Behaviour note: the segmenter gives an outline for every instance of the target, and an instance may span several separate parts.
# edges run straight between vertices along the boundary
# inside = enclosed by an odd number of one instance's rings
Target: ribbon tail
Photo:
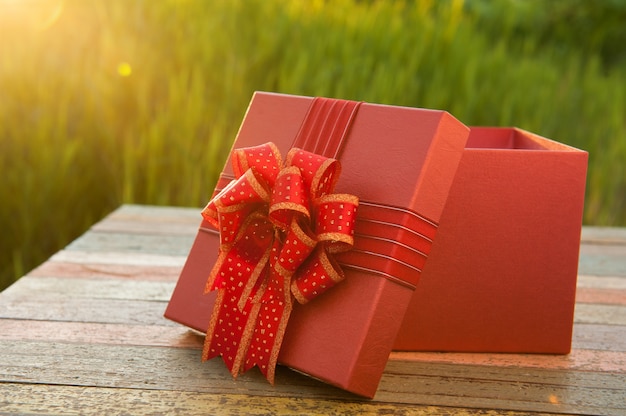
[[[278,251],[279,247],[277,244],[272,251],[273,253],[269,264],[270,268],[268,285],[263,294],[257,299],[258,313],[252,336],[250,340],[249,348],[245,359],[244,372],[256,365],[270,383],[274,385],[275,371],[279,353],[293,306],[293,298],[290,292],[291,274],[279,266],[280,253]]]
[[[283,302],[282,300],[274,299],[267,303],[258,304],[260,307],[255,330],[252,338],[250,341],[249,349],[245,359],[244,371],[247,371],[256,365],[269,382],[273,385],[275,377],[275,371],[281,346],[293,306],[293,302]]]
[[[221,355],[224,362],[234,378],[240,373],[244,357],[248,348],[252,331],[251,327],[257,319],[254,313],[258,313],[258,308],[255,312],[252,303],[247,303],[244,308],[240,309],[235,296],[230,295],[226,289],[219,289],[215,303],[211,319],[203,347],[202,360],[205,361]]]

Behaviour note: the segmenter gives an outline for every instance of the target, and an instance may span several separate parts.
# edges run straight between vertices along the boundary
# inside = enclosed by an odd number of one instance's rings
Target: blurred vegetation
[[[332,97],[447,110],[468,125],[518,126],[590,152],[585,224],[626,225],[626,101],[625,40],[626,2],[573,0],[328,1],[234,0],[0,0],[0,229],[0,289],[84,232],[90,225],[122,203],[183,205],[201,207],[208,199],[254,90]]]

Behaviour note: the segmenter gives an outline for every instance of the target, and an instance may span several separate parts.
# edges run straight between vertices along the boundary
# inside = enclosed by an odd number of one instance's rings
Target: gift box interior
[[[440,222],[437,237],[395,343],[395,350],[482,352],[569,353],[571,346],[572,330],[587,163],[587,153],[516,128],[472,128]]]
[[[354,393],[368,397],[374,395],[400,325],[427,256],[470,130],[446,112],[361,103],[339,144],[319,136],[317,140],[301,142],[302,127],[312,120],[311,110],[316,104],[312,98],[263,93],[256,93],[253,98],[232,149],[245,148],[269,141],[273,141],[284,156],[294,146],[317,153],[335,155],[343,167],[336,187],[336,192],[354,194],[360,198],[357,216],[353,250],[336,256],[345,273],[345,279],[323,294],[304,305],[295,305],[278,358],[280,363]],[[166,317],[202,332],[208,329],[215,293],[204,294],[205,284],[218,255],[219,234],[204,220],[165,313]],[[227,164],[219,180],[216,192],[225,187],[233,177],[233,168]],[[324,124],[317,130],[337,129],[334,118],[323,114],[314,118]]]

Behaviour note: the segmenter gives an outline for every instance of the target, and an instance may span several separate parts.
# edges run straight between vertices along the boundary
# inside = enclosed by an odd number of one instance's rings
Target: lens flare
[[[118,64],[117,71],[119,75],[123,77],[127,77],[131,75],[132,73],[132,68],[130,64],[126,62],[122,62]]]

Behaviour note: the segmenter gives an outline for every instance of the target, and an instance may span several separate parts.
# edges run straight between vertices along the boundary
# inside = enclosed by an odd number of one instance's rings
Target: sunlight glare
[[[61,17],[64,7],[64,0],[0,0],[0,18],[5,23],[20,28],[35,31],[44,31],[53,25]]]

